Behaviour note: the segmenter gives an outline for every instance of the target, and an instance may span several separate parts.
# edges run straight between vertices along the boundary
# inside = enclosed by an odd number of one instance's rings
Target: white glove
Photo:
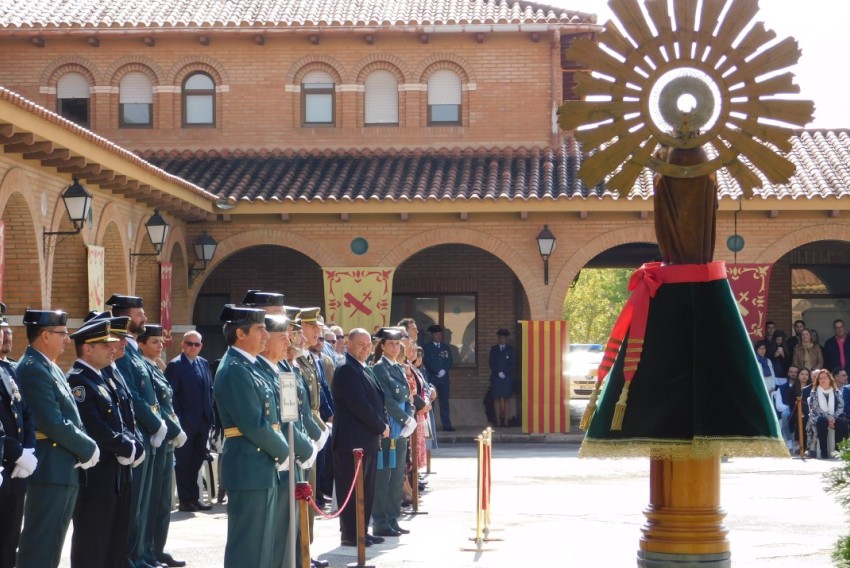
[[[443,369],[442,369],[437,373],[437,377],[440,378],[444,377],[446,375],[446,371]]]
[[[498,375],[499,378],[504,379],[505,377],[505,373],[503,372],[499,372]]]
[[[85,470],[90,468],[97,464],[99,460],[100,456],[100,449],[96,446],[93,454],[89,460],[83,463],[78,463],[73,467],[78,467]]]
[[[276,468],[278,472],[287,471],[290,469],[290,463],[289,456],[287,456],[285,460],[277,465],[276,464]]]
[[[178,435],[174,438],[174,443],[176,448],[179,448],[183,446],[186,442],[188,437],[187,436],[183,430],[181,430]]]
[[[133,445],[130,457],[126,458],[122,457],[116,455],[116,458],[119,464],[125,466],[133,464],[135,457],[135,452],[136,450],[135,445]]]
[[[406,438],[410,436],[416,428],[417,424],[416,420],[412,418],[408,418],[403,427],[400,433],[400,437]]]
[[[133,469],[134,468],[141,464],[145,458],[147,456],[146,455],[143,449],[141,453],[132,464]]]
[[[314,442],[318,447],[320,451],[325,445],[330,435],[331,431],[330,425],[327,426],[329,427],[322,431],[321,430],[320,438]]]
[[[34,448],[24,448],[21,455],[16,462],[15,470],[22,469],[18,476],[14,476],[14,470],[13,473],[13,477],[20,477],[25,478],[32,474],[37,466],[38,461],[34,454]],[[20,473],[25,473],[25,475],[20,475]]]
[[[164,440],[167,433],[167,428],[165,422],[161,420],[161,425],[158,431],[151,437],[150,442],[153,448],[159,448]]]
[[[16,465],[11,475],[11,478],[19,478],[24,479],[29,477],[30,473],[23,469],[18,465]],[[2,485],[2,480],[0,477],[0,485]]]
[[[303,461],[297,460],[296,461],[300,468],[304,470],[310,469],[316,461],[318,455],[319,449],[315,443],[311,442],[312,452],[309,458]]]
[[[1,474],[0,476],[0,486],[2,486],[3,481],[3,477]],[[0,468],[0,474],[4,469],[1,465]],[[14,471],[13,469],[13,473],[14,475]]]

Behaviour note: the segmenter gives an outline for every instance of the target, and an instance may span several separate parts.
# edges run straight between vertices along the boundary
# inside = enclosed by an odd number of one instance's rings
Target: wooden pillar
[[[638,555],[638,566],[642,568],[656,568],[697,565],[714,568],[731,567],[731,556],[727,530],[723,524],[725,513],[720,506],[720,455],[705,460],[682,460],[652,459],[650,466],[650,503],[644,511],[647,520],[641,529],[642,533]]]

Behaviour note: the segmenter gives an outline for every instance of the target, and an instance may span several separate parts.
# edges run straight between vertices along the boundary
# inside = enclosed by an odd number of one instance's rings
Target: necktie
[[[503,352],[504,352],[504,346],[500,346],[500,351]]]
[[[202,374],[200,365],[198,360],[196,359],[192,361],[192,364],[194,371],[198,377],[202,377],[203,375]]]

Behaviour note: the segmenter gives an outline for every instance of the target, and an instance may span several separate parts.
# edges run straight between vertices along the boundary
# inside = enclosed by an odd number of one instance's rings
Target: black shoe
[[[170,554],[165,553],[157,558],[157,561],[169,567],[177,568],[186,566],[186,561],[174,559]]]
[[[420,482],[418,484],[418,488],[419,492],[423,492],[426,489],[427,485],[426,483]]]
[[[200,511],[207,511],[212,510],[212,505],[208,505],[204,504],[199,501],[195,501],[191,503],[195,507]]]
[[[378,531],[373,530],[373,535],[377,535],[372,537],[373,539],[377,537],[399,537],[402,533],[392,528],[387,529]],[[369,537],[367,534],[367,540]],[[383,539],[380,540],[383,542]]]
[[[327,568],[329,567],[329,563],[327,560],[311,559],[311,566],[314,568]]]
[[[365,534],[365,538],[367,545],[372,544],[381,544],[385,542],[385,539],[380,536],[376,536],[369,534]]]
[[[178,506],[178,510],[182,512],[196,512],[200,509],[193,503],[189,502],[180,502]]]
[[[350,547],[357,547],[357,542],[356,538],[352,539],[342,538],[341,541],[341,546]],[[372,541],[367,538],[365,544],[366,548],[372,545]]]
[[[401,534],[410,534],[411,531],[407,529],[401,528],[400,526],[396,525],[392,527],[395,531]]]

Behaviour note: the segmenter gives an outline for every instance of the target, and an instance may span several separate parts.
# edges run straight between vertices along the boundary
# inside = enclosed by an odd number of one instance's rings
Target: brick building
[[[650,175],[642,177],[628,196],[617,197],[603,186],[587,189],[578,179],[579,152],[569,133],[557,130],[554,111],[573,93],[575,67],[562,56],[572,37],[596,31],[595,16],[519,1],[489,0],[269,2],[216,3],[164,0],[142,4],[0,0],[0,86],[0,168],[0,220],[4,222],[6,248],[3,296],[16,323],[27,305],[66,309],[77,323],[87,310],[86,244],[105,247],[105,292],[129,291],[144,296],[151,321],[159,320],[159,260],[173,264],[173,319],[176,331],[196,325],[206,332],[209,355],[215,357],[218,310],[225,301],[239,301],[248,287],[282,290],[293,305],[324,305],[322,267],[395,267],[393,317],[415,313],[420,322],[452,320],[457,349],[476,347],[452,376],[457,424],[482,422],[480,401],[488,382],[486,354],[498,327],[513,328],[519,319],[558,319],[571,282],[585,266],[634,266],[649,259],[645,244],[654,242]],[[722,174],[717,258],[728,261],[774,263],[768,315],[788,330],[794,307],[831,314],[843,310],[850,224],[846,222],[849,142],[846,131],[803,131],[794,138],[792,155],[799,172],[787,186],[766,184],[754,199],[742,202],[736,186]],[[43,231],[63,231],[70,225],[58,195],[77,177],[94,195],[92,220],[77,237],[43,238]],[[154,252],[143,228],[155,207],[172,227],[160,257],[132,255]],[[558,239],[546,286],[535,238],[545,223]],[[204,271],[189,277],[189,266],[199,267],[192,246],[204,232],[219,242],[216,254]],[[736,230],[747,242],[736,258],[722,245]],[[17,334],[16,351],[24,349],[23,333]]]

